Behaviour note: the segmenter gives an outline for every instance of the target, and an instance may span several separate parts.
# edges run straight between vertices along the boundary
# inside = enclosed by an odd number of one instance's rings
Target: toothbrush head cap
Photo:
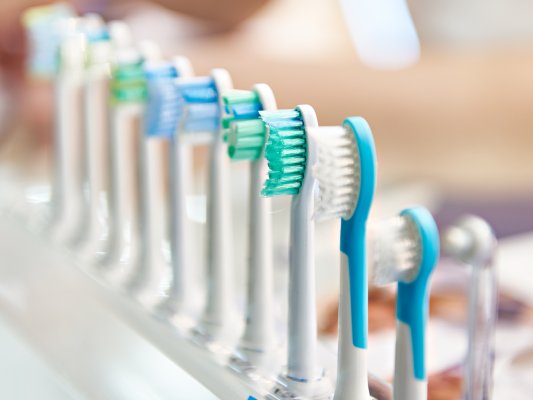
[[[483,219],[473,215],[465,215],[445,231],[442,240],[443,251],[447,255],[455,257],[468,264],[486,266],[493,256],[497,242],[493,231],[490,225]]]

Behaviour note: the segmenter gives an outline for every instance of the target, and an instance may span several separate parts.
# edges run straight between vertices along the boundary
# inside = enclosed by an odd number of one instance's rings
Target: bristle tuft
[[[180,117],[180,129],[185,132],[210,132],[215,131],[220,128],[220,108],[218,98],[218,94],[214,80],[210,77],[197,77],[193,78],[187,78],[179,79],[177,83],[178,91],[183,102],[183,113]]]
[[[234,90],[224,95],[223,99],[228,116],[224,121],[224,126],[227,130],[228,154],[233,160],[257,160],[261,155],[265,141],[265,129],[264,124],[259,118],[259,113],[262,108],[258,95],[252,91]]]
[[[148,100],[145,120],[146,128],[146,132],[149,136],[170,137],[176,132],[179,115],[179,111],[181,107],[181,99],[174,81],[178,73],[173,66],[165,64],[150,68],[145,71],[147,79],[148,95]]]
[[[116,103],[136,103],[145,101],[147,94],[146,80],[143,68],[143,61],[139,59],[139,60],[131,63],[119,64],[112,70],[112,80],[110,85],[111,89],[112,100]]]
[[[399,216],[373,226],[371,259],[371,280],[375,285],[382,286],[396,281],[408,282],[412,281],[417,275],[421,259],[421,242],[419,233],[417,228],[413,221],[407,216]]]
[[[320,220],[335,218],[348,218],[352,215],[358,200],[360,185],[360,165],[359,154],[353,133],[344,127],[320,127],[310,129],[308,133],[313,136],[317,144],[317,161],[313,168],[313,174],[319,185],[319,192],[315,207],[315,219]]]
[[[303,120],[298,110],[279,110],[277,111],[266,111],[260,112],[261,117],[269,129],[269,136],[265,151],[265,156],[268,161],[269,170],[269,174],[261,194],[268,197],[280,195],[295,195],[299,193],[305,173],[307,157],[307,143]]]

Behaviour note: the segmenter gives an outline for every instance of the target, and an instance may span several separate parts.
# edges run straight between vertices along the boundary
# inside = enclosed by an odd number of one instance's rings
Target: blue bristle
[[[214,131],[220,128],[220,111],[218,103],[202,103],[198,104],[189,104],[187,107],[187,112],[183,127],[186,132],[197,132]]]
[[[183,109],[180,113],[180,119],[181,129],[186,132],[211,132],[220,129],[220,108],[218,95],[215,83],[211,77],[201,77],[199,78],[181,79],[177,81],[178,90],[183,102]]]
[[[179,119],[182,100],[175,82],[177,76],[177,72],[174,66],[169,63],[165,63],[154,66],[148,66],[145,70],[145,74],[147,81],[148,100],[145,121],[145,131],[148,136],[166,137],[170,137],[174,135],[176,131]]]
[[[178,87],[185,102],[190,103],[209,103],[218,101],[218,95],[215,83],[212,78],[208,77],[202,78],[194,78],[178,81]]]
[[[226,110],[229,115],[232,115],[233,119],[240,120],[251,119],[255,119],[259,118],[259,113],[262,109],[260,102],[254,102],[252,103],[241,103],[232,105],[226,107]]]
[[[60,29],[60,22],[75,15],[70,6],[59,3],[49,7],[49,11],[42,13],[26,22],[29,32],[30,51],[28,64],[30,73],[36,76],[51,78],[57,72],[59,65],[59,57],[58,52],[61,41],[65,38]]]
[[[109,41],[110,37],[109,33],[107,29],[103,28],[103,29],[96,31],[89,32],[85,32],[86,38],[89,43],[93,43],[105,41]]]

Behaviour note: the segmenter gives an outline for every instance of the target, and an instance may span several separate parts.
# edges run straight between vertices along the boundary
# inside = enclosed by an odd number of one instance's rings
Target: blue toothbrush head
[[[372,280],[375,284],[382,285],[398,281],[397,309],[396,314],[398,320],[410,327],[411,336],[412,360],[415,378],[419,380],[426,380],[425,359],[425,330],[428,312],[429,279],[437,263],[439,256],[439,235],[437,226],[430,212],[421,206],[403,210],[400,215],[385,222],[376,228],[373,246],[373,275]]]
[[[318,182],[319,193],[315,206],[315,219],[341,218],[340,250],[347,260],[350,294],[352,344],[359,349],[366,349],[368,332],[367,262],[365,245],[366,241],[366,224],[374,194],[377,172],[375,146],[371,130],[366,120],[360,117],[352,117],[345,120],[343,126],[329,127],[320,127],[308,132],[313,135],[317,144],[317,161],[313,174]]]
[[[429,279],[438,261],[440,248],[439,232],[436,224],[430,212],[421,206],[402,211],[400,217],[405,218],[407,224],[412,224],[411,231],[403,240],[404,252],[413,254],[409,257],[415,265],[412,271],[416,271],[416,275],[412,272],[403,275],[398,284],[397,311],[397,318],[409,326],[411,330],[411,342],[413,357],[413,366],[415,378],[419,380],[427,380],[425,362],[425,328],[427,324],[429,297]],[[407,250],[408,246],[412,249]]]
[[[149,64],[145,66],[145,74],[147,85],[147,102],[145,120],[145,132],[148,136],[159,137],[172,137],[175,133],[178,125],[179,111],[181,107],[181,98],[176,83],[177,71],[172,63],[162,62]]]
[[[416,232],[412,232],[409,236],[416,242],[416,252],[410,251],[415,253],[413,261],[418,264],[416,277],[414,280],[427,281],[432,273],[435,267],[439,257],[440,247],[439,232],[435,220],[429,211],[423,207],[416,207],[403,210],[399,215],[405,218],[412,222],[414,229],[416,226]],[[403,277],[400,281],[405,283],[409,283],[414,279],[411,276],[407,277]],[[413,239],[418,236],[417,240]]]
[[[66,35],[73,33],[76,29],[75,13],[72,8],[62,3],[30,8],[22,15],[22,22],[28,32],[28,36],[30,41],[29,71],[33,76],[47,78],[53,77],[58,70],[59,66],[59,46]]]
[[[220,113],[219,95],[213,77],[195,77],[193,78],[183,78],[177,80],[177,87],[181,98],[183,102],[183,112],[180,118],[180,130],[184,132],[216,132],[220,127]]]

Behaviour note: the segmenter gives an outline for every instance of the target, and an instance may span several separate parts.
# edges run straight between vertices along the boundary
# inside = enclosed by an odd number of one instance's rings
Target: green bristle
[[[229,134],[228,143],[229,141],[228,153],[231,158],[235,160],[255,160],[260,157],[265,141],[265,130],[264,123],[260,119],[254,120],[235,121],[232,126]]]
[[[120,103],[143,102],[146,100],[147,94],[146,82],[143,67],[143,62],[140,61],[136,63],[121,65],[115,67],[112,73],[112,79],[110,87],[111,90],[112,100],[114,104]]]
[[[253,91],[243,90],[231,90],[227,94],[223,96],[223,101],[225,106],[229,106],[237,104],[250,103],[255,102],[259,102],[259,98],[257,94]]]
[[[263,121],[259,119],[258,111],[261,107],[260,100],[257,94],[252,91],[234,90],[223,96],[223,101],[229,116],[223,120],[223,127],[226,128],[226,137],[228,144],[228,154],[232,160],[249,160],[251,161],[260,159],[265,142],[265,129]]]
[[[296,110],[281,110],[270,112],[262,112],[260,113],[263,120],[269,128],[269,137],[265,152],[265,156],[268,162],[269,170],[269,175],[262,190],[262,194],[266,196],[287,195],[295,195],[299,193],[306,169],[307,149],[306,135],[304,129],[304,125],[300,113]]]

